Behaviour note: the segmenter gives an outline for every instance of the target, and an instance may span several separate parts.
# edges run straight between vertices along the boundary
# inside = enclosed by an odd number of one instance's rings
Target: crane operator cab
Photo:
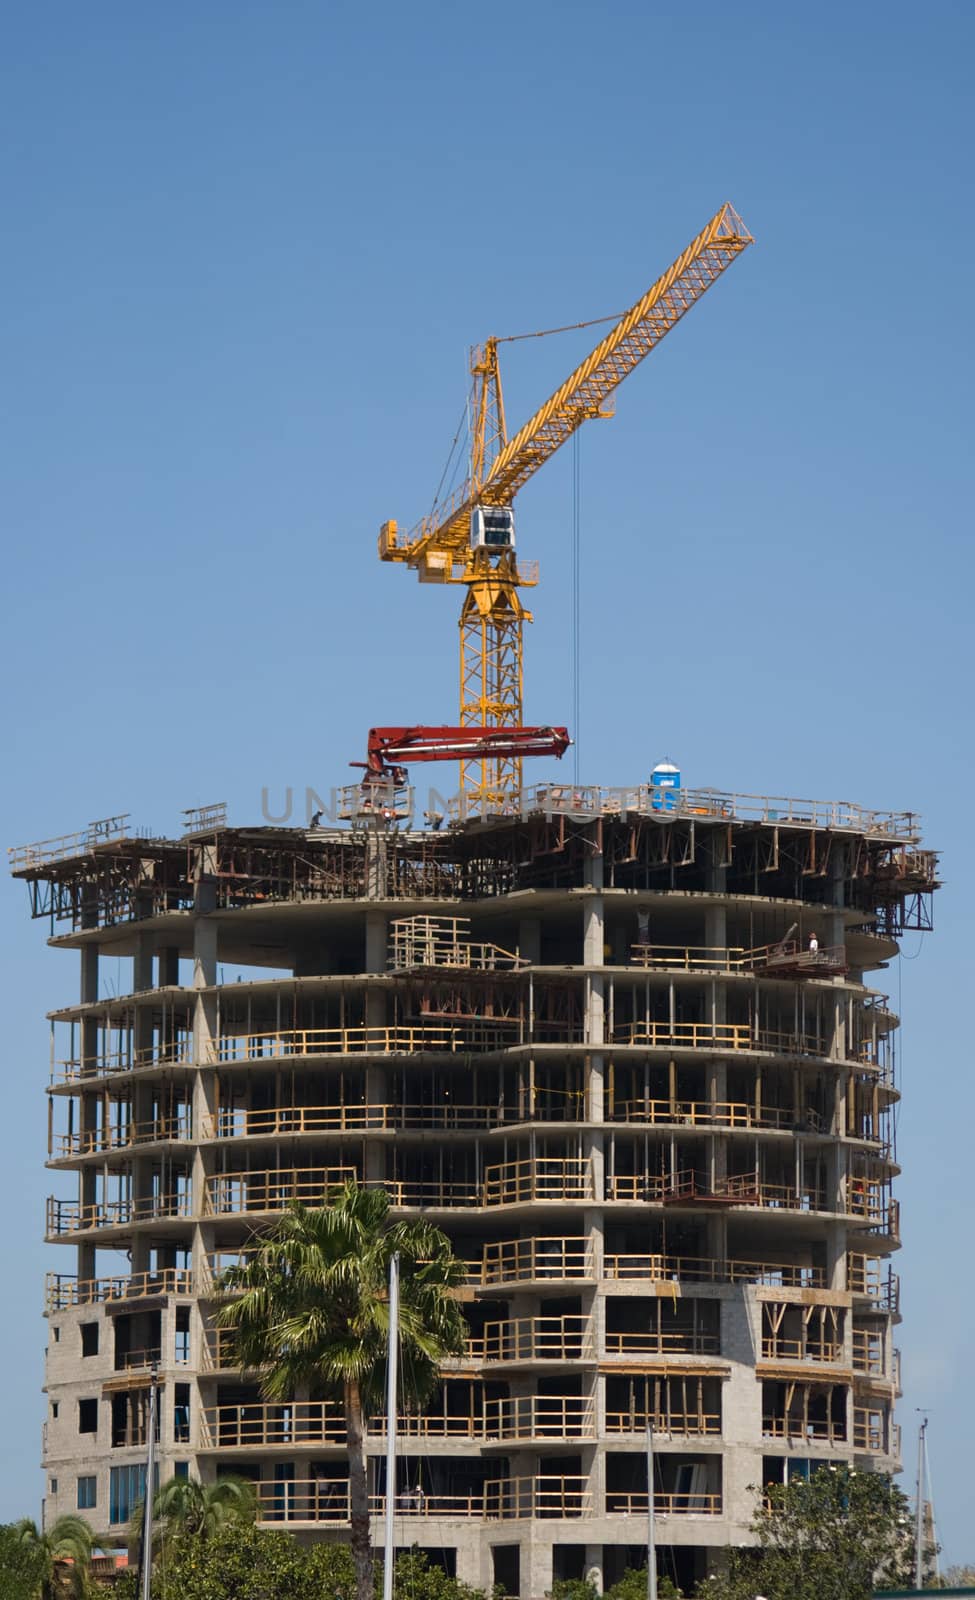
[[[471,549],[483,547],[498,551],[515,548],[514,514],[512,507],[503,507],[479,505],[471,509]]]

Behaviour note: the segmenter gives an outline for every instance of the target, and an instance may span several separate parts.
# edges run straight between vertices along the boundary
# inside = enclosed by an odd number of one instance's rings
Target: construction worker
[[[809,944],[808,948],[810,954],[817,954],[819,948],[818,935],[814,932],[812,932],[809,937]]]

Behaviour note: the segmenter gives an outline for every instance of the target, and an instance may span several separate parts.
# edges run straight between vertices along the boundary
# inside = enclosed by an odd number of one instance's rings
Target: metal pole
[[[923,1416],[919,1429],[918,1446],[916,1492],[915,1557],[915,1571],[914,1575],[915,1587],[920,1590],[923,1582],[923,1527],[924,1519],[923,1508],[925,1435],[927,1426],[927,1417]]]
[[[930,1516],[930,1537],[932,1550],[931,1563],[933,1567],[932,1577],[935,1584],[940,1583],[940,1569],[938,1557],[939,1551],[934,1496],[930,1465],[930,1461],[925,1428],[923,1460],[925,1481],[927,1492],[927,1500]]]
[[[655,1533],[654,1468],[653,1423],[649,1418],[647,1429],[646,1453],[647,1461],[648,1502],[647,1571],[647,1600],[657,1600],[657,1583]]]
[[[150,1385],[146,1471],[141,1558],[142,1562],[141,1583],[141,1600],[150,1600],[151,1593],[153,1520],[153,1509],[156,1419],[157,1413],[157,1372],[154,1367],[151,1372]]]
[[[396,1490],[397,1379],[398,1371],[399,1315],[399,1254],[394,1252],[390,1260],[389,1283],[389,1319],[387,1397],[386,1409],[387,1422],[385,1528],[383,1586],[383,1600],[392,1600],[395,1550],[394,1543],[394,1525]]]

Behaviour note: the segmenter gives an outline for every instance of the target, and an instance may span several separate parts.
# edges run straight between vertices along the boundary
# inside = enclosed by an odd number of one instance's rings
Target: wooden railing
[[[887,1436],[888,1420],[884,1410],[855,1407],[853,1415],[853,1439],[854,1449],[865,1452],[899,1454],[899,1437],[892,1432],[891,1444],[896,1444],[896,1449],[887,1450]]]
[[[396,1517],[434,1519],[462,1518],[489,1521],[531,1518],[578,1518],[591,1513],[591,1497],[585,1477],[542,1476],[489,1480],[480,1490],[458,1495],[430,1494],[420,1488],[401,1490],[396,1497]],[[350,1514],[348,1479],[313,1479],[279,1482],[263,1481],[255,1484],[261,1523],[348,1523]],[[377,1518],[385,1513],[385,1495],[370,1495],[369,1510]]]
[[[485,1520],[517,1520],[531,1518],[577,1518],[590,1515],[592,1510],[592,1495],[584,1476],[539,1475],[489,1481],[484,1488]]]
[[[395,1054],[444,1053],[502,1050],[520,1042],[523,1028],[518,1018],[499,1018],[485,1021],[475,1019],[461,1024],[430,1022],[412,1025],[371,1026],[362,1024],[344,1027],[279,1030],[264,1033],[222,1034],[214,1043],[214,1060],[222,1064],[296,1056],[360,1054],[381,1055]]]
[[[751,1031],[747,1024],[724,1024],[718,1023],[653,1021],[641,1020],[617,1025],[612,1031],[611,1042],[619,1045],[664,1046],[714,1049],[718,1047],[734,1050],[754,1048]]]
[[[800,1339],[787,1338],[777,1335],[765,1335],[762,1339],[762,1359],[801,1362],[807,1361],[833,1365],[843,1360],[843,1342],[820,1339]]]
[[[343,1409],[337,1402],[312,1402],[268,1403],[258,1401],[209,1407],[200,1415],[204,1448],[296,1447],[346,1443],[346,1433]],[[513,1436],[501,1432],[502,1417],[486,1407],[454,1413],[432,1409],[420,1414],[403,1414],[397,1420],[397,1433],[402,1440],[478,1439]],[[371,1417],[366,1428],[369,1437],[385,1437],[387,1421],[382,1414]]]
[[[54,1135],[52,1154],[55,1160],[94,1153],[125,1149],[151,1142],[184,1142],[192,1139],[192,1118],[188,1114],[161,1118],[154,1121],[75,1131]]]
[[[884,1350],[885,1342],[882,1332],[870,1330],[853,1328],[852,1335],[853,1370],[858,1373],[883,1377],[885,1370]]]
[[[609,1120],[654,1125],[660,1124],[768,1130],[792,1130],[804,1123],[820,1132],[823,1120],[809,1107],[798,1113],[794,1108],[757,1107],[746,1102],[678,1101],[644,1098],[614,1101],[609,1112]]]
[[[542,1437],[560,1439],[595,1437],[595,1412],[591,1401],[580,1397],[558,1397],[529,1395],[484,1402],[484,1431],[486,1436],[506,1440],[524,1440]]]
[[[116,1370],[132,1371],[150,1368],[159,1364],[162,1360],[162,1346],[147,1346],[116,1353],[114,1365]]]
[[[52,1085],[83,1081],[166,1066],[190,1066],[193,1062],[193,1043],[191,1034],[187,1033],[176,1039],[166,1042],[161,1041],[143,1049],[125,1048],[56,1060],[51,1063],[50,1081]]]
[[[590,1321],[580,1315],[568,1315],[559,1317],[539,1316],[485,1323],[482,1333],[469,1341],[469,1352],[486,1363],[540,1361],[574,1361],[582,1358],[584,1350],[593,1355]]]
[[[720,1341],[718,1333],[691,1329],[674,1331],[649,1329],[637,1331],[618,1331],[607,1329],[605,1333],[605,1349],[607,1356],[614,1356],[692,1354],[697,1355],[718,1354]]]
[[[674,945],[657,945],[646,943],[636,943],[631,946],[631,960],[633,965],[649,969],[661,969],[669,971],[695,971],[711,973],[731,973],[743,970],[746,951],[740,947],[694,947]]]
[[[543,1158],[492,1165],[485,1168],[483,1193],[485,1206],[501,1206],[533,1201],[556,1200],[591,1200],[594,1195],[591,1165],[588,1158]]]
[[[649,969],[714,973],[765,973],[772,975],[827,977],[846,970],[846,953],[844,945],[809,947],[793,939],[751,948],[667,946],[638,943],[631,947],[632,964]]]
[[[589,1242],[586,1237],[541,1237],[484,1244],[482,1262],[472,1264],[470,1281],[483,1286],[515,1282],[593,1278],[593,1268]]]
[[[242,1366],[237,1350],[234,1332],[231,1328],[213,1327],[205,1330],[202,1346],[201,1363],[204,1371],[225,1371],[234,1370]]]
[[[606,1177],[606,1200],[627,1202],[662,1201],[671,1203],[696,1201],[777,1209],[813,1211],[826,1209],[824,1191],[807,1187],[797,1191],[793,1186],[760,1182],[751,1174],[732,1175],[708,1185],[693,1171],[682,1171],[673,1175],[647,1174],[616,1174]]]
[[[204,1188],[203,1215],[243,1214],[252,1211],[271,1212],[282,1210],[295,1201],[320,1204],[329,1191],[357,1178],[357,1170],[353,1167],[316,1167],[312,1168],[285,1168],[242,1173],[218,1174],[206,1178]]]
[[[103,1201],[82,1205],[78,1202],[49,1197],[47,1203],[47,1220],[46,1233],[48,1237],[61,1237],[90,1229],[124,1226],[136,1221],[187,1219],[193,1215],[191,1197],[187,1194],[169,1196]]]
[[[722,1513],[722,1497],[720,1492],[690,1493],[671,1493],[654,1490],[654,1511],[657,1516],[692,1516],[696,1515],[717,1516]],[[608,1515],[626,1515],[648,1517],[648,1491],[617,1491],[606,1489],[606,1511]]]
[[[161,1295],[189,1295],[194,1292],[192,1272],[185,1269],[162,1269],[125,1276],[112,1276],[83,1280],[68,1275],[48,1274],[46,1282],[45,1309],[49,1312],[67,1309],[76,1305],[93,1305],[115,1300],[123,1300]]]
[[[593,1198],[591,1170],[587,1159],[540,1158],[487,1167],[481,1184],[470,1180],[450,1181],[388,1178],[369,1182],[366,1187],[382,1187],[396,1208],[497,1208],[534,1201],[585,1201]],[[204,1182],[203,1215],[243,1215],[254,1212],[272,1213],[286,1208],[291,1202],[320,1203],[328,1191],[358,1177],[356,1167],[320,1167],[279,1168],[211,1175]]]
[[[604,1276],[609,1279],[629,1280],[644,1279],[655,1282],[669,1282],[674,1281],[728,1283],[747,1282],[769,1287],[802,1288],[826,1288],[826,1276],[824,1268],[802,1264],[734,1259],[728,1260],[655,1254],[609,1254],[604,1257]]]
[[[202,1138],[222,1140],[256,1137],[291,1137],[304,1134],[391,1132],[412,1129],[429,1131],[484,1130],[508,1121],[531,1120],[528,1113],[519,1116],[499,1105],[465,1105],[444,1101],[437,1105],[344,1104],[328,1106],[303,1106],[222,1111],[206,1121],[201,1129]]]
[[[674,1411],[652,1410],[644,1406],[632,1405],[625,1410],[607,1410],[605,1420],[606,1434],[637,1433],[645,1437],[650,1423],[658,1434],[673,1434],[692,1437],[721,1434],[721,1414],[701,1411]]]
[[[847,1287],[852,1294],[868,1297],[880,1310],[896,1314],[899,1310],[900,1287],[899,1278],[887,1262],[878,1257],[852,1252],[847,1255]]]
[[[845,1443],[847,1439],[846,1421],[832,1421],[821,1419],[765,1415],[762,1424],[763,1437],[832,1445]]]

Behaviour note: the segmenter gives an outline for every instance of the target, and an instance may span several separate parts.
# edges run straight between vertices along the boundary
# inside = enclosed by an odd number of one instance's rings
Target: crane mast
[[[380,529],[379,557],[412,566],[422,582],[459,583],[466,588],[460,619],[460,725],[467,727],[519,727],[523,721],[523,628],[532,618],[518,592],[537,583],[537,565],[519,565],[515,553],[513,501],[520,487],[589,419],[610,415],[605,405],[615,390],[753,240],[733,208],[726,204],[679,256],[512,438],[508,439],[496,338],[473,351],[470,367],[473,385],[470,466],[467,481],[449,500],[437,504],[402,540],[395,520]],[[506,804],[521,789],[521,761],[518,753],[497,753],[461,763],[461,804],[469,811],[489,812]]]

